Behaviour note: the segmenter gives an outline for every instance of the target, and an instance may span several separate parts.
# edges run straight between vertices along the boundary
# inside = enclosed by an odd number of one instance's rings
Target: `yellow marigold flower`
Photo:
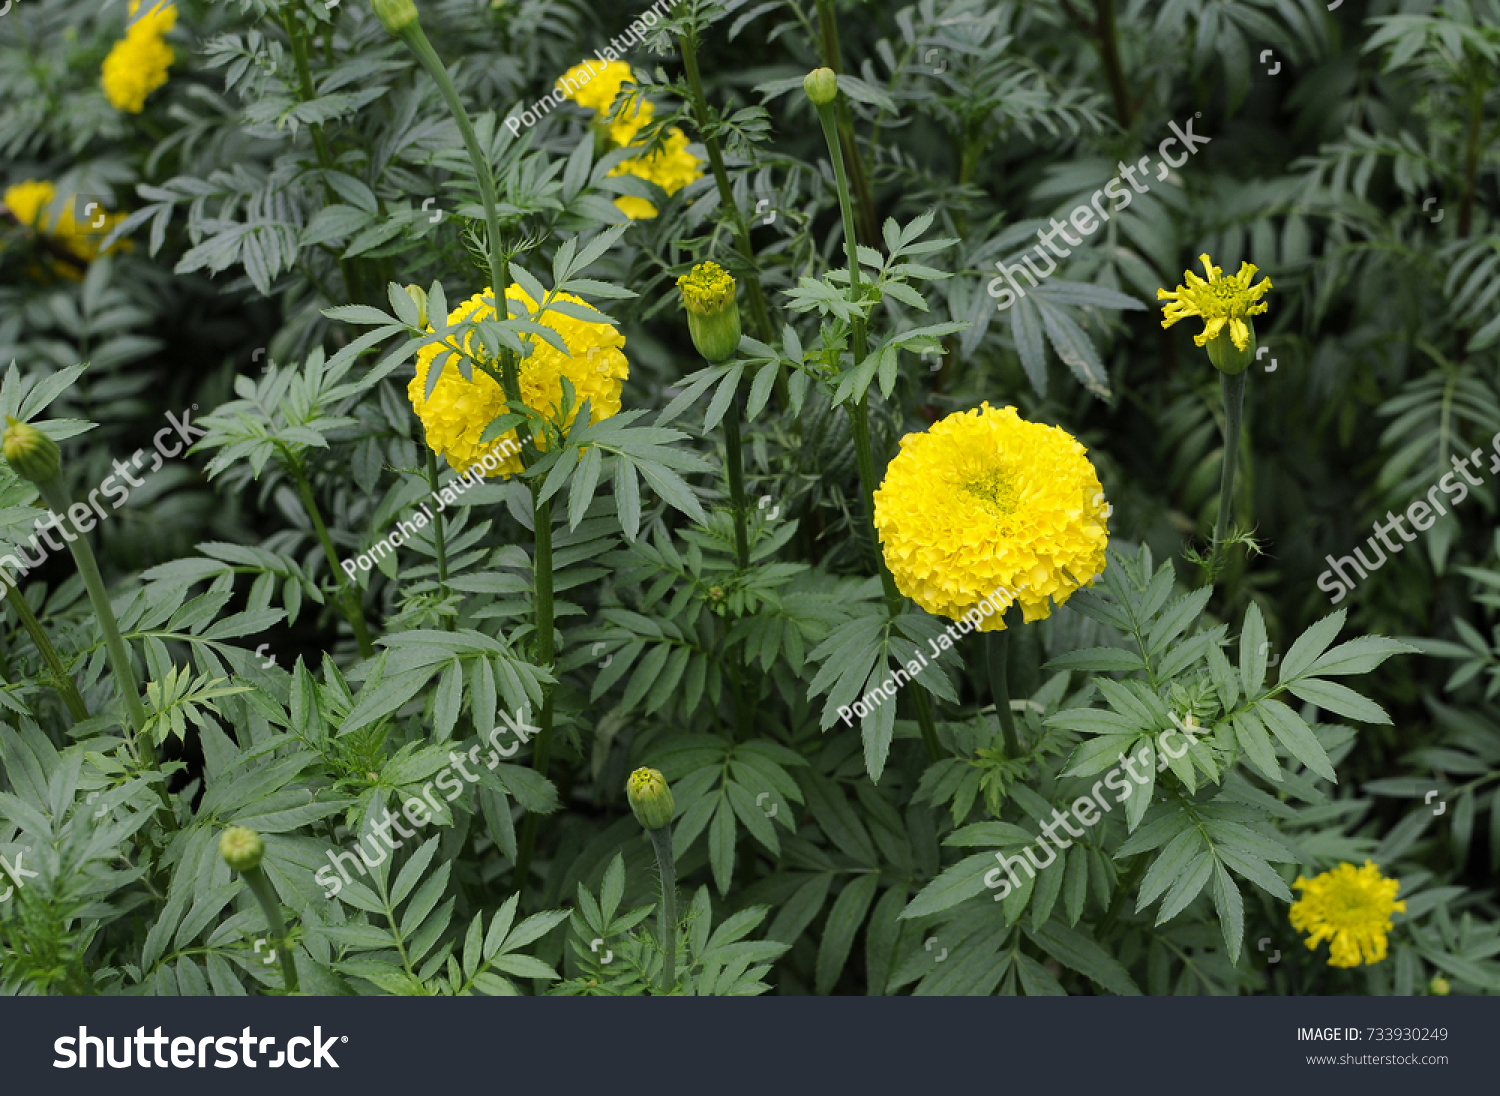
[[[669,196],[703,176],[703,161],[687,151],[688,137],[679,127],[672,127],[662,147],[649,155],[624,161],[611,171],[611,175],[631,174],[659,185]],[[653,203],[632,195],[621,195],[614,204],[632,219],[650,219],[658,215]]]
[[[168,70],[174,59],[173,49],[166,44],[157,28],[165,22],[175,22],[176,8],[168,4],[169,19],[157,9],[142,17],[111,50],[102,65],[101,80],[108,102],[118,110],[133,113],[142,113],[148,95],[166,82]]]
[[[1090,583],[1105,567],[1107,509],[1099,480],[1082,444],[1062,429],[1021,419],[1013,407],[995,409],[984,403],[981,408],[949,415],[924,432],[906,435],[875,496],[875,521],[885,558],[900,591],[930,613],[958,620],[1002,586],[1013,594],[1028,622],[1049,616],[1053,603],[1062,604],[1077,589]],[[981,631],[1004,629],[1002,613],[985,617]]]
[[[588,399],[593,421],[599,421],[620,411],[622,382],[628,375],[628,362],[622,350],[626,339],[612,325],[587,323],[551,310],[539,321],[559,334],[568,348],[567,355],[536,336],[524,335],[533,352],[520,363],[520,390],[526,405],[556,420],[563,396],[561,380],[565,375],[575,390],[577,403],[561,426],[566,427],[576,415],[577,405]],[[430,398],[425,398],[427,376],[441,346],[435,343],[418,351],[416,375],[408,386],[408,396],[426,431],[428,444],[456,470],[464,473],[491,451],[505,456],[497,473],[505,477],[523,470],[518,451],[502,448],[508,438],[516,446],[520,445],[514,431],[483,445],[480,440],[489,423],[508,410],[501,383],[470,362],[472,380],[464,379],[457,355],[448,358]],[[492,292],[488,287],[450,312],[447,323],[499,318],[491,302]],[[511,286],[506,295],[534,312],[537,304],[518,286]],[[579,297],[559,292],[556,299],[584,304]],[[458,349],[456,335],[445,344]],[[545,448],[545,438],[537,437],[538,446]],[[471,345],[472,335],[465,338],[465,349]]]
[[[57,194],[55,186],[49,181],[26,180],[8,187],[0,197],[0,201],[20,223],[50,235],[80,259],[90,262],[99,256],[98,243],[124,218],[124,214],[101,211],[86,225],[79,225],[74,216],[75,199],[66,203],[54,223],[51,213]],[[110,253],[128,248],[130,241],[121,241],[109,249]],[[59,272],[72,277],[78,276],[63,264],[55,264]]]
[[[619,117],[609,124],[608,131],[610,139],[618,148],[630,145],[642,129],[650,124],[654,116],[654,105],[648,100],[636,95],[630,104],[623,109]]]
[[[601,113],[607,112],[625,83],[635,81],[629,64],[618,61],[596,66],[591,60],[570,69],[556,84],[580,106]]]
[[[1374,964],[1387,956],[1387,935],[1392,929],[1391,913],[1405,912],[1406,902],[1394,900],[1400,886],[1398,880],[1384,878],[1374,862],[1368,860],[1358,869],[1346,862],[1309,880],[1298,876],[1293,885],[1305,893],[1290,908],[1290,922],[1297,931],[1312,932],[1305,944],[1313,950],[1325,939],[1331,940],[1329,965],[1337,967],[1356,967],[1362,962]]]
[[[178,14],[175,4],[161,0],[151,0],[151,5],[143,15],[137,16],[141,6],[141,0],[130,0],[128,7],[128,26],[127,33],[148,34],[159,36],[165,35],[175,27]]]
[[[1250,284],[1259,270],[1252,264],[1243,261],[1239,272],[1229,278],[1222,277],[1222,269],[1213,265],[1207,253],[1198,256],[1209,276],[1206,281],[1189,270],[1184,275],[1187,284],[1170,291],[1158,288],[1158,299],[1172,302],[1164,306],[1163,328],[1168,328],[1180,320],[1197,316],[1205,322],[1204,330],[1194,337],[1195,344],[1203,347],[1217,340],[1227,325],[1234,348],[1242,353],[1252,349],[1255,331],[1248,317],[1267,312],[1268,305],[1259,299],[1273,286],[1268,277],[1256,285]],[[1240,371],[1226,368],[1227,373]]]

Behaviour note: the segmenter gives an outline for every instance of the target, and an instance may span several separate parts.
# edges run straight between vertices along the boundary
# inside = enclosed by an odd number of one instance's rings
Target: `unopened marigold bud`
[[[703,357],[711,363],[720,363],[733,355],[741,339],[741,329],[734,278],[716,263],[709,261],[694,266],[690,274],[679,277],[678,283],[688,315],[689,328],[693,343]]]
[[[637,821],[648,831],[660,830],[670,824],[675,811],[675,804],[669,787],[660,771],[648,768],[639,768],[632,773],[627,781],[627,797]]]
[[[1249,330],[1249,336],[1246,348],[1242,351],[1234,345],[1230,331],[1227,327],[1215,338],[1207,342],[1206,349],[1211,362],[1220,372],[1231,376],[1243,372],[1255,359],[1257,351],[1257,340],[1253,322],[1246,318],[1245,323]]]
[[[60,452],[58,446],[46,435],[32,425],[7,416],[6,427],[0,447],[6,460],[19,475],[39,485],[48,482],[58,475],[60,468]]]
[[[418,14],[413,0],[371,0],[372,6],[376,15],[390,34],[399,35],[403,29],[418,20]]]
[[[428,323],[427,306],[427,296],[426,291],[416,284],[409,284],[404,287],[406,292],[417,306],[418,310],[418,326],[422,328],[426,327]]]
[[[1431,995],[1438,996],[1446,996],[1450,994],[1451,990],[1451,985],[1447,980],[1440,976],[1434,976],[1429,983],[1429,991]]]
[[[837,76],[830,68],[822,67],[812,71],[804,78],[803,85],[808,98],[817,106],[825,105],[833,102],[837,95]]]
[[[230,826],[222,835],[219,844],[220,854],[231,869],[241,873],[248,872],[258,867],[261,862],[264,851],[263,840],[255,831],[243,826]]]

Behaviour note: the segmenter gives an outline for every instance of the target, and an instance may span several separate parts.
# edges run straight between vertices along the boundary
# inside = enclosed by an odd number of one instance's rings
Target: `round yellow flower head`
[[[128,32],[125,38],[115,43],[101,67],[101,82],[108,101],[115,109],[131,113],[142,113],[148,95],[166,82],[168,70],[174,59],[174,53],[156,29],[167,19],[157,10],[142,17]],[[176,9],[169,4],[170,22],[175,22]]]
[[[88,224],[82,226],[75,220],[73,208],[77,199],[65,203],[54,224],[51,211],[58,195],[52,182],[28,180],[9,186],[0,197],[0,201],[20,223],[52,236],[70,252],[85,261],[92,261],[99,256],[98,243],[124,218],[124,214],[101,211],[91,217]],[[109,253],[130,248],[130,241],[121,241],[110,247]],[[60,262],[53,266],[61,273],[74,277],[79,276]]]
[[[1021,605],[1026,622],[1049,617],[1053,603],[1062,604],[1077,589],[1092,582],[1106,565],[1107,509],[1099,480],[1083,446],[1063,429],[1022,420],[1013,407],[995,409],[984,403],[981,408],[949,415],[924,432],[906,435],[875,496],[875,522],[886,562],[900,591],[930,613],[959,621],[992,593],[1002,588]],[[1002,612],[984,617],[980,631],[1005,629]]]
[[[532,345],[532,353],[520,362],[519,377],[522,397],[528,406],[556,420],[563,396],[561,379],[566,376],[575,390],[576,402],[562,426],[570,424],[582,402],[588,399],[593,422],[619,413],[622,382],[628,375],[623,336],[611,325],[589,323],[549,310],[539,322],[557,332],[569,349],[566,355],[544,340],[527,334],[521,337]],[[492,451],[504,457],[496,474],[507,476],[523,471],[515,430],[486,444],[479,441],[490,422],[508,410],[501,383],[470,361],[471,380],[464,379],[457,354],[448,358],[430,398],[425,397],[427,377],[440,348],[436,342],[418,351],[416,375],[408,386],[408,396],[426,431],[428,444],[456,470],[464,473]],[[449,326],[463,321],[499,318],[488,288],[454,308],[447,318]],[[511,286],[506,296],[534,312],[537,305],[519,286]],[[483,353],[482,344],[470,334],[463,345]],[[559,293],[555,299],[584,304],[576,295]],[[454,335],[445,344],[456,349],[459,345]],[[545,438],[536,437],[539,447],[545,448]],[[498,363],[490,363],[498,374]]]
[[[3,193],[3,203],[20,224],[36,228],[44,232],[51,220],[44,214],[56,197],[55,185],[48,181],[26,180],[9,186]]]
[[[597,66],[591,60],[572,68],[557,81],[557,86],[580,106],[601,114],[607,112],[625,83],[634,83],[634,77],[629,65],[621,60]]]
[[[1198,256],[1209,276],[1206,281],[1189,270],[1184,275],[1187,284],[1170,291],[1158,288],[1158,299],[1170,301],[1164,308],[1163,328],[1168,328],[1183,318],[1198,317],[1204,321],[1204,330],[1193,338],[1199,347],[1207,346],[1216,367],[1227,373],[1239,373],[1254,359],[1255,333],[1250,317],[1267,311],[1268,305],[1259,299],[1273,286],[1268,277],[1255,286],[1251,283],[1259,268],[1243,261],[1239,272],[1228,278],[1222,277],[1222,269],[1213,265],[1207,253]],[[1227,324],[1230,343],[1238,354],[1230,353],[1222,335]]]
[[[624,161],[611,171],[610,175],[630,174],[657,184],[670,196],[703,176],[703,161],[686,151],[689,142],[686,134],[679,127],[672,127],[662,147],[649,155]],[[614,203],[631,219],[651,219],[657,215],[657,210],[651,202],[632,195],[621,195]]]
[[[1387,935],[1392,929],[1391,913],[1405,912],[1406,902],[1394,900],[1400,886],[1398,880],[1385,878],[1373,862],[1368,859],[1360,869],[1346,862],[1309,880],[1299,876],[1292,885],[1303,891],[1303,896],[1290,906],[1290,922],[1297,931],[1312,932],[1305,944],[1314,951],[1324,939],[1331,940],[1329,966],[1354,967],[1364,963],[1374,964],[1387,956]]]

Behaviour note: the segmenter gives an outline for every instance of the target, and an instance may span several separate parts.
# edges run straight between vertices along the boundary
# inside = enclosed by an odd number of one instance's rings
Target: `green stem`
[[[1125,75],[1119,52],[1114,0],[1095,0],[1097,41],[1101,59],[1114,101],[1117,116],[1123,129],[1128,131],[1134,122],[1135,108]]]
[[[321,514],[310,483],[300,466],[291,463],[289,468],[331,570],[345,614],[351,625],[362,658],[372,658],[375,652],[362,609],[360,591],[349,580],[339,563],[338,556]]]
[[[288,36],[298,77],[300,100],[304,103],[313,101],[316,97],[308,60],[307,41],[297,26],[290,7],[282,9],[282,24]],[[324,173],[324,188],[330,202],[337,202],[341,199],[326,176],[334,170],[334,163],[321,123],[313,123],[308,127],[319,165]],[[348,293],[353,300],[365,301],[363,281],[359,274],[357,262],[340,257],[337,261]]]
[[[6,592],[7,600],[37,647],[53,678],[52,684],[64,702],[73,721],[77,722],[89,718],[87,707],[73,680],[66,670],[58,653],[17,587],[7,585]]]
[[[670,995],[676,986],[676,875],[670,824],[659,829],[648,831],[655,853],[661,876],[661,895],[660,930],[664,960],[661,987],[662,995]]]
[[[444,523],[440,518],[434,522],[434,533],[438,578],[443,597],[447,597],[448,571],[445,538]],[[426,454],[426,471],[431,494],[437,495],[439,491],[438,472],[435,454],[429,444]]]
[[[891,619],[896,619],[903,612],[904,600],[886,563],[875,525],[875,504],[876,474],[868,420],[867,391],[853,395],[846,405],[850,416],[868,528]],[[844,230],[846,255],[850,266],[850,300],[857,303],[862,294],[851,194],[838,143],[832,104],[819,104],[818,113],[834,169]],[[937,761],[942,755],[932,711],[924,691],[919,688],[912,692],[913,705],[923,740],[930,760]],[[857,312],[852,325],[852,347],[856,367],[867,357],[866,325],[862,312]]]
[[[1233,375],[1221,374],[1220,379],[1225,415],[1219,503],[1210,558],[1210,576],[1215,570],[1228,529],[1233,505],[1234,484],[1239,453],[1244,397],[1248,369]]]
[[[757,339],[768,343],[772,337],[772,328],[746,220],[735,200],[717,136],[710,131],[710,116],[699,69],[695,47],[686,35],[679,35],[678,43],[691,93],[691,103],[699,132],[704,144],[722,204],[731,213],[736,247],[744,261],[751,318]],[[785,398],[784,380],[778,377],[778,398]]]
[[[750,567],[747,528],[747,507],[745,495],[742,456],[741,419],[743,413],[740,398],[737,392],[724,418],[726,442],[726,464],[733,514],[737,566],[742,572]]]
[[[1014,759],[1021,757],[1021,749],[1010,704],[1010,694],[1008,680],[1009,628],[1015,625],[1008,621],[1006,629],[984,633],[984,654],[992,697],[1001,726],[1007,758]]]
[[[86,536],[82,532],[68,540],[69,548],[84,584],[105,640],[108,658],[135,734],[136,749],[143,763],[152,769],[158,765],[155,749],[146,732],[148,717],[127,648],[122,637],[103,581]],[[69,507],[69,496],[59,476],[55,475],[50,479],[38,485],[43,500],[54,514],[65,514]]]
[[[1463,192],[1461,198],[1457,227],[1457,236],[1464,239],[1470,235],[1479,163],[1484,102],[1486,87],[1482,84],[1476,83],[1470,95],[1470,114],[1466,140],[1463,174]]]
[[[293,994],[299,991],[298,978],[285,923],[281,913],[279,901],[261,867],[257,866],[245,872],[241,873],[265,915],[269,929],[274,938],[272,942],[277,952],[286,991]]]
[[[836,101],[836,120],[840,143],[849,171],[854,194],[857,200],[858,222],[861,233],[860,239],[868,246],[876,246],[880,238],[875,221],[873,198],[867,174],[854,133],[852,116],[845,101],[841,98]],[[836,74],[842,73],[841,49],[833,0],[816,0],[820,37],[820,50],[823,64]]]
[[[549,502],[536,502],[542,484],[535,482],[532,486],[536,552],[533,573],[533,581],[536,633],[535,642],[536,664],[551,672],[554,660],[554,615],[551,518]],[[553,717],[553,697],[551,685],[543,684],[543,701],[532,761],[533,770],[546,779],[550,763]],[[540,824],[540,815],[528,813],[524,822],[517,859],[515,884],[518,891],[525,892]]]

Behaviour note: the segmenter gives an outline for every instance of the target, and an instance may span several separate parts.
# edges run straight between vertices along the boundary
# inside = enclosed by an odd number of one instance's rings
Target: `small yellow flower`
[[[1207,253],[1198,256],[1209,276],[1206,281],[1189,270],[1184,275],[1187,284],[1172,291],[1158,288],[1158,299],[1172,301],[1164,307],[1163,327],[1168,328],[1177,321],[1196,316],[1204,320],[1204,331],[1194,337],[1195,344],[1202,347],[1219,336],[1227,323],[1232,342],[1237,350],[1247,350],[1254,331],[1247,321],[1250,316],[1266,312],[1269,305],[1259,300],[1273,286],[1268,278],[1255,285],[1250,285],[1259,268],[1243,261],[1239,273],[1227,278],[1222,277],[1222,270],[1212,264]]]
[[[102,212],[87,225],[79,225],[74,215],[75,198],[70,198],[63,206],[54,223],[51,210],[56,203],[57,190],[49,181],[25,180],[7,188],[0,197],[0,204],[7,208],[19,223],[51,236],[82,261],[89,262],[99,257],[98,242],[125,218],[125,214]],[[77,274],[62,262],[55,265],[59,273],[76,278]],[[130,241],[121,241],[110,247],[108,254],[131,247]]]
[[[598,422],[619,412],[622,383],[628,374],[623,335],[609,324],[592,324],[549,310],[539,322],[559,333],[568,349],[567,355],[539,337],[523,336],[532,346],[532,353],[520,362],[520,393],[528,406],[556,420],[563,396],[561,379],[566,376],[576,393],[576,402],[563,426],[570,424],[583,400],[589,400],[592,421]],[[416,375],[408,386],[409,399],[424,426],[429,445],[456,470],[464,473],[491,451],[501,454],[506,439],[519,446],[515,430],[486,444],[479,441],[490,422],[506,412],[507,404],[500,382],[470,361],[471,380],[464,379],[457,354],[448,358],[430,398],[425,397],[427,376],[440,348],[436,342],[418,351]],[[450,312],[447,323],[498,318],[488,287]],[[517,451],[508,448],[497,474],[507,476],[523,471]],[[511,286],[506,296],[535,312],[536,304],[519,286]],[[559,293],[556,299],[584,304],[576,295]],[[472,334],[465,339],[465,348],[472,346]],[[446,344],[458,348],[455,335]],[[545,448],[545,438],[537,437],[538,446]]]
[[[125,37],[115,44],[101,66],[101,81],[108,101],[118,110],[133,113],[142,113],[147,96],[166,82],[168,70],[174,59],[173,49],[165,43],[163,36],[175,26],[178,12],[174,4],[151,0],[152,6],[136,19],[141,0],[132,0],[129,10],[131,20]]]
[[[949,415],[924,433],[907,434],[875,497],[875,522],[885,558],[900,591],[930,613],[960,620],[999,587],[1010,591],[1022,607],[1025,621],[1040,620],[1103,570],[1108,537],[1103,489],[1082,445],[1063,429],[1022,420],[1013,407],[995,409],[985,403],[981,408]],[[981,631],[1004,629],[1003,613],[983,618]]]
[[[679,127],[672,127],[662,147],[646,156],[624,161],[611,171],[610,175],[630,174],[657,184],[670,196],[702,176],[704,162],[687,151],[688,137]],[[652,219],[658,214],[653,203],[632,195],[621,195],[614,204],[632,219]]]
[[[1360,869],[1346,862],[1309,880],[1299,876],[1292,885],[1305,893],[1290,908],[1290,921],[1295,930],[1313,933],[1305,943],[1313,950],[1325,939],[1331,941],[1329,965],[1337,967],[1350,967],[1382,961],[1387,956],[1387,935],[1392,929],[1391,913],[1405,912],[1406,902],[1394,900],[1400,886],[1398,880],[1385,878],[1373,862],[1368,859]]]

